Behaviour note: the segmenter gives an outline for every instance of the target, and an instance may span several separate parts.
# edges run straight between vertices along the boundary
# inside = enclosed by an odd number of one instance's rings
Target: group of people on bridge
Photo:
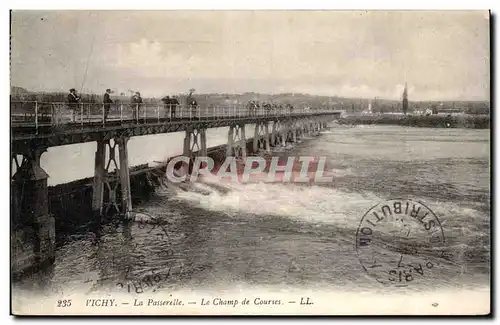
[[[172,118],[176,116],[176,108],[180,105],[179,101],[176,96],[166,96],[160,100],[164,103],[164,107],[169,115],[168,117],[172,117]],[[143,108],[144,102],[141,96],[140,92],[136,91],[133,95],[130,100],[130,105],[132,109],[134,118],[135,119],[141,116],[141,111]],[[108,117],[111,109],[112,104],[117,104],[120,102],[117,100],[113,101],[111,98],[112,90],[107,88],[103,96],[103,116],[105,121]],[[78,106],[81,102],[81,97],[77,94],[76,89],[72,88],[69,93],[67,97],[68,103],[70,110],[75,111],[77,110]],[[195,115],[198,104],[196,100],[190,96],[188,99],[188,108],[189,106]]]
[[[250,115],[257,115],[257,112],[261,110],[262,109],[265,114],[275,114],[273,113],[279,114],[285,112],[293,113],[294,107],[293,105],[289,103],[283,106],[283,104],[272,103],[266,102],[261,103],[257,101],[253,100],[252,100],[247,103],[247,108],[250,113]]]
[[[294,106],[289,103],[284,105],[280,103],[274,103],[265,101],[261,102],[256,100],[250,100],[246,105],[246,110],[250,116],[256,116],[259,114],[269,115],[267,114],[275,114],[292,113],[294,110]],[[181,104],[176,96],[169,96],[167,95],[161,99],[165,112],[165,117],[169,118],[173,118],[177,117],[177,111]],[[141,95],[137,90],[130,99],[130,107],[133,113],[133,118],[137,119],[141,116],[141,112],[145,104]],[[119,100],[114,100],[111,98],[112,90],[107,88],[103,96],[103,109],[102,113],[105,122],[108,117],[113,104],[119,104]],[[69,107],[73,112],[77,110],[78,106],[81,102],[81,98],[73,87],[67,97]],[[186,103],[192,117],[193,116],[197,116],[198,102],[192,97],[192,93],[191,91],[186,99]]]

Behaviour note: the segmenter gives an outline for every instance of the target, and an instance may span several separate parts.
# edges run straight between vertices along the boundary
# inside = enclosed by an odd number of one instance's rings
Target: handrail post
[[[38,103],[39,102],[35,101],[35,126],[36,134],[38,134]]]
[[[102,109],[102,124],[104,128],[105,125],[105,110],[104,105],[103,103],[101,107]]]
[[[122,124],[123,118],[123,105],[124,104],[120,103],[120,124]]]
[[[53,126],[57,124],[57,115],[56,115],[57,113],[55,109],[55,106],[53,105],[51,105],[51,125]]]
[[[80,103],[80,121],[81,119],[80,123],[82,128],[83,128],[83,103]]]
[[[168,104],[168,111],[169,121],[173,120],[172,119],[172,104]]]

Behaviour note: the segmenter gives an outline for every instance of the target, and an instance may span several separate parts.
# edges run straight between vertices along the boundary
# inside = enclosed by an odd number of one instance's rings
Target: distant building
[[[367,109],[362,111],[362,115],[371,115],[373,113],[372,108],[372,101],[370,101],[368,105],[368,108]]]

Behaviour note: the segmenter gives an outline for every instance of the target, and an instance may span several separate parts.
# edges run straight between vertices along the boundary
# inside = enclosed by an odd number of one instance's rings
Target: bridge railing
[[[169,105],[161,103],[146,103],[138,104],[116,103],[107,104],[97,103],[76,103],[25,101],[11,101],[11,124],[29,127],[34,127],[37,131],[40,126],[87,125],[101,126],[123,124],[150,124],[168,122],[192,120],[209,120],[272,116],[304,115],[327,112],[332,110],[320,109],[278,107],[272,108],[256,107],[245,104],[217,105],[198,106],[194,107],[186,105]]]

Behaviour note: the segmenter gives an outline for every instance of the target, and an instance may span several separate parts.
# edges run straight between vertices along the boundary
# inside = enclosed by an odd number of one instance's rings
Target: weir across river
[[[226,156],[246,158],[247,136],[245,132],[245,125],[254,123],[253,147],[254,151],[263,150],[270,151],[271,147],[297,141],[302,135],[322,130],[329,120],[340,117],[341,111],[321,109],[283,109],[277,110],[249,109],[243,106],[224,107],[220,106],[190,108],[182,106],[173,107],[145,104],[133,107],[121,105],[105,117],[103,104],[78,104],[70,110],[66,104],[56,103],[22,102],[11,102],[11,158],[16,170],[12,178],[13,222],[30,225],[33,235],[34,263],[38,265],[55,261],[55,221],[48,208],[48,195],[47,174],[40,165],[40,157],[50,147],[88,142],[96,142],[92,204],[92,210],[98,215],[102,214],[104,204],[114,206],[121,213],[128,213],[132,208],[130,173],[127,144],[130,137],[184,131],[183,156],[191,158],[207,156],[207,143],[206,132],[207,128],[229,127],[226,149]],[[114,168],[120,180],[113,185],[110,176],[110,168]]]

